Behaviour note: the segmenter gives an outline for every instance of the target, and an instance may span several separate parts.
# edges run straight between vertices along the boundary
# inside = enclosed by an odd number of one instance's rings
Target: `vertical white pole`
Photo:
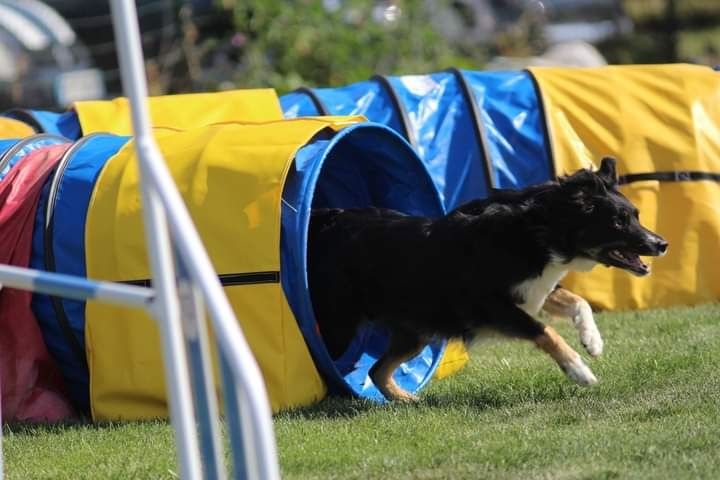
[[[205,311],[200,293],[194,285],[180,256],[176,254],[176,266],[178,274],[178,286],[184,334],[188,353],[197,419],[203,470],[205,480],[223,480],[227,478],[223,452],[223,445],[221,437],[220,416],[215,387],[211,358],[208,329],[206,324]]]
[[[159,152],[152,135],[149,111],[146,103],[147,92],[136,7],[132,0],[111,0],[113,22],[123,86],[131,104],[131,108],[135,147],[138,154],[140,170],[145,233],[155,292],[154,312],[159,324],[163,348],[163,357],[170,412],[174,429],[181,479],[202,479],[200,457],[195,428],[195,419],[190,388],[190,383],[180,321],[180,313],[174,275],[172,252],[166,218],[161,201],[150,177],[147,173],[145,154],[149,152]]]

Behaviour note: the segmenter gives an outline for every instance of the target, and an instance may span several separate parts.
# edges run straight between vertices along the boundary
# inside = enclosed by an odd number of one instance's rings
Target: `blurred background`
[[[720,1],[716,0],[190,0],[137,0],[148,76],[153,94],[188,92],[251,87],[275,87],[280,94],[301,86],[336,86],[366,79],[375,73],[398,75],[436,71],[452,66],[471,69],[521,68],[527,65],[601,65],[607,63],[647,63],[690,62],[713,66],[720,63]],[[99,0],[0,0],[0,110],[16,107],[62,110],[76,100],[118,96],[121,90],[108,1]]]

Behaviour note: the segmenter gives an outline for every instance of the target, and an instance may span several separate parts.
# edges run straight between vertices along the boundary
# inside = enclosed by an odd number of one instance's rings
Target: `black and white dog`
[[[486,200],[473,201],[437,219],[406,215],[387,209],[319,209],[312,212],[308,246],[309,284],[314,311],[322,335],[331,355],[337,357],[344,351],[362,322],[374,322],[387,328],[390,338],[388,349],[369,372],[374,384],[391,400],[414,400],[414,396],[399,388],[391,377],[397,366],[415,355],[430,339],[455,337],[470,338],[487,328],[510,336],[530,340],[552,357],[571,380],[586,386],[598,381],[579,355],[551,328],[533,318],[563,276],[570,270],[587,271],[598,263],[621,268],[641,277],[650,271],[639,255],[662,256],[669,245],[663,238],[641,226],[636,208],[618,191],[614,158],[604,158],[598,171],[582,170],[556,181],[517,191],[498,191]],[[589,353],[597,354],[602,342],[590,314],[591,325],[577,325]]]

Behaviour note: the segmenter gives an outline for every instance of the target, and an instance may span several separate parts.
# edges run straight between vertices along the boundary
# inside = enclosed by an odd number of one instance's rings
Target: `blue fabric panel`
[[[32,136],[18,141],[14,141],[13,145],[18,145],[19,143],[23,143],[22,147],[16,151],[5,165],[0,172],[0,180],[5,177],[10,170],[12,168],[25,156],[31,152],[50,145],[53,145],[70,142],[59,137]]]
[[[371,205],[396,209],[410,214],[443,215],[443,208],[437,191],[424,166],[403,139],[385,126],[370,124],[360,124],[343,130],[331,138],[317,140],[299,150],[287,178],[283,192],[281,250],[281,282],[289,302],[317,365],[332,391],[348,393],[380,401],[385,399],[368,378],[368,371],[387,346],[387,335],[378,328],[367,328],[358,334],[344,355],[336,361],[331,360],[317,329],[308,290],[307,269],[307,233],[311,209],[317,207],[359,207]],[[395,374],[395,379],[402,388],[415,393],[429,381],[442,355],[444,342],[427,346],[420,355],[403,365]]]
[[[19,139],[0,139],[0,157],[19,141],[21,140]]]
[[[373,81],[368,81],[337,88],[318,88],[313,90],[331,115],[363,115],[371,121],[388,126],[397,132],[402,132],[402,124],[401,119],[385,89],[380,83]]]
[[[128,141],[128,137],[101,134],[87,137],[70,155],[67,165],[63,172],[54,201],[52,225],[52,246],[55,262],[55,272],[86,277],[85,256],[85,226],[90,199],[97,179],[107,161]],[[79,408],[89,411],[88,377],[84,367],[78,361],[69,346],[60,327],[49,297],[37,294],[33,298],[32,306],[43,333],[48,349],[58,363],[73,401]],[[45,218],[49,202],[48,193],[51,176],[46,185],[36,214],[31,263],[31,268],[48,270],[45,260]],[[84,346],[85,303],[81,301],[62,299],[62,304],[72,329],[80,344]]]
[[[77,113],[73,110],[61,114],[57,119],[56,126],[60,134],[70,139],[75,140],[79,139],[82,135],[81,127]]]
[[[65,136],[65,137],[74,141],[82,136],[78,117],[74,111],[70,111],[62,113],[38,110],[18,109],[5,112],[2,115],[28,123],[34,128],[41,127],[37,133],[47,133]],[[37,125],[33,125],[30,121],[28,117],[32,118]]]
[[[308,95],[301,92],[292,92],[280,97],[281,107],[284,113],[284,118],[294,118],[308,116],[318,116],[320,113]]]
[[[435,183],[442,194],[445,207],[450,210],[459,205],[473,199],[486,196],[488,182],[483,164],[483,153],[472,122],[470,109],[466,103],[459,85],[454,75],[448,71],[426,75],[414,75],[389,78],[401,102],[405,108],[416,139],[418,154],[426,165]]]
[[[462,71],[471,87],[476,103],[481,110],[483,124],[495,179],[499,188],[521,188],[550,180],[553,176],[544,130],[544,120],[531,75],[527,71],[487,72]]]
[[[58,127],[58,122],[62,114],[54,112],[45,111],[37,110],[29,110],[29,112],[41,126],[43,130],[43,133],[49,133],[63,135]]]
[[[455,75],[447,71],[425,75],[412,75],[388,78],[405,110],[417,144],[417,153],[426,165],[442,196],[445,207],[451,209],[472,199],[487,196],[489,183],[485,173],[483,148],[476,134],[471,111]],[[520,188],[549,180],[554,176],[549,156],[541,106],[530,73],[523,71],[495,72],[462,71],[477,105],[488,151],[490,166],[496,185],[501,188]],[[337,88],[323,88],[314,90],[331,114],[364,114],[370,121],[382,123],[402,133],[400,117],[382,86],[373,80]],[[316,110],[308,96],[301,93],[293,93],[280,98],[286,116],[315,114]]]

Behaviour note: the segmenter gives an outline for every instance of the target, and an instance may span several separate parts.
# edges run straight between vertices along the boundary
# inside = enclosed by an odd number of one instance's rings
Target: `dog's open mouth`
[[[644,276],[650,273],[650,267],[641,260],[638,254],[629,251],[617,249],[613,249],[602,252],[603,262],[607,265],[625,269],[639,276]]]

